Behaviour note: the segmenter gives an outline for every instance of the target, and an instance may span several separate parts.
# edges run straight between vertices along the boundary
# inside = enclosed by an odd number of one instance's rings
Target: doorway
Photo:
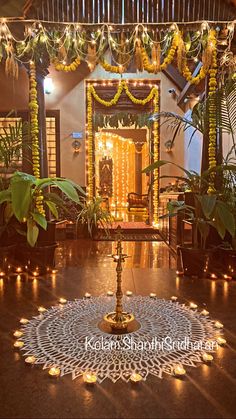
[[[109,210],[116,219],[127,223],[135,223],[137,227],[153,227],[153,220],[158,218],[158,204],[159,186],[157,181],[153,193],[150,187],[152,181],[151,176],[142,173],[143,169],[159,157],[159,125],[154,123],[149,117],[159,108],[159,80],[138,80],[130,80],[86,81],[87,103],[87,179],[89,200],[98,195],[106,199]]]

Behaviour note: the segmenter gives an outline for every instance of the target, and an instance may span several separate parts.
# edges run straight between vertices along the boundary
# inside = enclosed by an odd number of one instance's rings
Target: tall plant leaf
[[[34,247],[37,241],[39,233],[39,229],[36,224],[36,222],[32,219],[28,219],[27,222],[27,241],[31,247]]]
[[[30,180],[25,181],[23,180],[18,180],[12,179],[11,183],[12,201],[12,206],[14,214],[19,221],[21,221],[25,218],[27,217],[30,208],[31,198],[31,190],[32,184]]]
[[[217,198],[215,195],[196,195],[196,196],[199,201],[200,202],[203,213],[207,219],[211,216],[215,207]]]

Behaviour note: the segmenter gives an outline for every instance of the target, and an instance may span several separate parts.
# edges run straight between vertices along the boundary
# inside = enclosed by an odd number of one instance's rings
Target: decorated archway
[[[95,131],[93,121],[94,110],[96,101],[105,108],[111,108],[116,105],[121,98],[127,97],[131,103],[140,108],[140,112],[142,112],[142,107],[147,104],[151,105],[150,113],[155,113],[159,112],[159,89],[160,91],[159,82],[148,80],[143,80],[139,82],[137,80],[120,79],[122,80],[103,81],[101,82],[104,87],[107,85],[115,87],[115,93],[109,100],[104,94],[104,98],[97,91],[96,87],[99,82],[91,80],[87,81],[86,91],[87,103],[87,156],[87,163],[86,167],[87,171],[87,187],[88,199],[91,200],[96,196],[95,179]],[[153,175],[154,184],[151,202],[151,218],[154,227],[158,227],[159,197],[159,171],[157,168]],[[159,123],[154,121],[151,129],[150,152],[150,162],[158,160],[160,154],[159,131]],[[140,91],[138,95],[131,92],[136,88],[138,83],[139,83]],[[146,93],[148,87],[148,93]]]

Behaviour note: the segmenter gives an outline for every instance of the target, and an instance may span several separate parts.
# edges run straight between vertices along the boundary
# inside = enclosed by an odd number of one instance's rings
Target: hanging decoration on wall
[[[209,170],[215,167],[217,163],[216,160],[216,142],[217,138],[216,115],[216,97],[215,95],[217,87],[217,55],[216,40],[212,32],[212,38],[213,48],[212,57],[209,74],[209,79],[208,86],[209,90],[208,94],[209,100],[209,146],[208,150],[209,162]],[[207,193],[215,193],[214,183],[215,175],[214,171],[211,176],[211,182]]]
[[[113,160],[107,156],[104,156],[99,162],[99,177],[100,195],[103,196],[108,197],[112,197],[113,189]]]
[[[216,40],[216,48],[220,50],[223,38],[226,53],[223,62],[227,62],[227,55],[231,48],[231,43],[234,36],[235,21],[231,22],[221,22],[216,24],[205,22],[196,22],[194,30],[185,22],[181,30],[176,23],[159,27],[155,24],[155,31],[152,25],[137,24],[130,29],[117,30],[109,25],[105,24],[92,28],[74,23],[63,23],[55,25],[55,22],[21,21],[21,24],[25,26],[25,35],[23,39],[16,39],[11,24],[17,20],[1,18],[0,27],[0,58],[5,59],[8,73],[16,77],[18,72],[18,63],[29,63],[31,59],[37,63],[41,58],[43,54],[47,54],[51,62],[58,71],[70,72],[77,70],[82,62],[86,62],[91,72],[98,63],[107,71],[118,74],[124,73],[131,62],[135,61],[137,71],[145,71],[155,74],[166,69],[176,58],[179,69],[186,80],[193,84],[197,84],[209,73],[214,39]],[[194,64],[201,60],[203,64],[198,75],[193,76]],[[109,49],[111,59],[111,63],[106,62],[105,55]]]
[[[100,189],[99,195],[102,195],[104,188],[102,188],[103,179],[103,174],[100,170],[100,165],[101,161],[107,162],[112,161],[112,183],[108,189],[107,186],[106,196],[110,196],[109,205],[112,210],[119,211],[117,210],[127,208],[128,203],[127,201],[128,193],[135,190],[135,144],[131,138],[125,138],[113,132],[102,131],[95,133],[95,172],[100,174],[96,178],[96,188]],[[146,167],[149,163],[149,159],[146,165],[146,158],[148,157],[147,140],[142,143],[142,152],[143,167]],[[107,193],[111,190],[111,194]],[[146,188],[143,192],[146,193]]]
[[[36,68],[35,64],[32,60],[30,63],[29,79],[30,85],[29,95],[30,97],[29,105],[30,115],[30,126],[31,144],[32,156],[33,170],[33,174],[36,178],[40,178],[40,157],[39,140],[38,135],[39,135],[38,112],[37,89],[36,72]],[[41,192],[37,193],[39,194],[35,194],[36,198],[36,207],[39,213],[45,216],[45,212],[43,204],[43,196]]]
[[[106,107],[110,107],[116,105],[122,93],[124,91],[132,103],[143,106],[152,100],[153,100],[154,107],[153,111],[156,113],[159,112],[159,91],[157,86],[150,88],[150,93],[143,99],[136,98],[131,92],[127,80],[122,80],[118,83],[117,91],[112,99],[107,101],[107,100],[101,98],[97,93],[92,83],[88,84],[87,95],[87,149],[88,165],[87,169],[88,175],[88,199],[92,200],[95,195],[95,171],[93,159],[94,159],[94,137],[93,114],[93,99],[97,101],[102,105]],[[158,223],[159,191],[159,174],[157,170],[154,175],[156,180],[153,188],[154,192],[153,203],[153,223],[156,227]],[[159,124],[157,120],[153,124],[153,128],[154,160],[159,159]]]
[[[112,115],[105,115],[101,113],[96,113],[93,117],[93,121],[95,132],[101,128],[118,128],[120,125],[124,127],[128,127],[141,128],[146,127],[151,128],[153,123],[151,119],[151,112],[147,113],[135,114],[127,112],[119,112]]]

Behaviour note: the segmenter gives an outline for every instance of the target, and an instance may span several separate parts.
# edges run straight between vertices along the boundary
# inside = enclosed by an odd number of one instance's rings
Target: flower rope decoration
[[[75,58],[75,59],[71,64],[67,65],[63,63],[61,63],[57,60],[54,60],[55,69],[58,71],[62,71],[67,72],[76,71],[76,70],[79,66],[81,63],[80,57],[79,56]]]
[[[153,100],[154,102],[154,113],[159,113],[159,94],[158,89],[156,86],[151,89],[147,97],[143,99],[139,99],[134,96],[130,91],[127,82],[123,79],[119,84],[116,92],[113,98],[109,101],[102,99],[97,93],[93,85],[91,83],[88,87],[87,94],[87,120],[88,142],[88,197],[89,201],[93,199],[94,195],[94,176],[93,153],[93,117],[92,100],[93,98],[97,101],[104,106],[109,107],[116,105],[123,91],[124,91],[130,100],[135,104],[140,105],[144,105]],[[159,198],[159,172],[157,169],[154,174],[156,181],[154,187],[154,223],[157,224],[158,222]],[[153,127],[154,151],[154,160],[159,160],[159,122],[154,120]]]
[[[212,35],[212,45],[213,49],[211,66],[209,72],[209,80],[208,84],[209,90],[209,145],[208,149],[209,161],[209,169],[213,169],[216,165],[216,142],[217,138],[216,115],[216,100],[215,95],[217,87],[217,78],[216,80],[217,72],[217,42],[215,36],[215,32]],[[211,174],[210,184],[208,189],[208,193],[214,193],[215,189],[214,185],[215,173]]]
[[[22,336],[17,340],[22,353],[26,358],[33,357],[35,365],[41,366],[43,370],[51,368],[57,368],[61,376],[71,374],[73,380],[85,373],[92,372],[96,375],[98,382],[108,379],[114,382],[121,380],[128,382],[133,372],[139,373],[144,381],[150,375],[161,378],[165,375],[174,375],[176,366],[180,364],[185,367],[195,367],[204,361],[205,351],[214,353],[218,346],[217,342],[223,331],[217,328],[216,323],[205,314],[186,305],[168,300],[140,296],[124,297],[123,301],[125,310],[133,313],[140,327],[135,331],[128,334],[110,334],[103,331],[100,327],[104,314],[113,310],[116,298],[108,296],[95,297],[79,299],[54,306],[29,320],[21,329]]]
[[[36,178],[40,178],[40,157],[39,140],[38,135],[39,135],[38,112],[39,107],[37,100],[37,90],[36,71],[36,67],[34,61],[30,62],[29,78],[30,86],[29,95],[30,99],[29,103],[30,117],[30,130],[31,140],[32,154],[33,174]],[[43,196],[41,192],[35,192],[35,204],[37,209],[39,213],[45,216],[45,212],[43,204]]]
[[[159,168],[156,168],[153,173],[154,177],[153,196],[153,225],[157,227],[158,227],[159,213]],[[160,152],[159,131],[159,123],[155,118],[153,125],[153,153],[154,161],[159,161]],[[158,91],[157,89],[157,93],[154,98],[154,114],[157,114],[159,111],[159,98]]]
[[[185,52],[183,59],[183,68],[182,73],[183,75],[190,84],[199,84],[201,80],[205,78],[209,71],[210,66],[213,59],[214,50],[216,49],[216,35],[215,37],[216,32],[215,31],[211,29],[209,32],[208,40],[207,41],[207,45],[202,55],[202,60],[203,64],[197,76],[193,77],[191,72],[187,64],[186,51],[185,45],[183,42],[184,46]]]
[[[149,60],[148,55],[144,47],[143,46],[141,54],[142,56],[143,66],[144,70],[145,70],[150,73],[156,73],[161,70],[165,70],[169,64],[173,61],[174,56],[179,43],[179,34],[180,33],[176,32],[173,37],[172,43],[167,55],[164,59],[163,63],[159,65],[158,67],[156,62],[150,63]]]
[[[89,201],[92,201],[94,194],[94,186],[93,171],[94,173],[93,164],[93,121],[92,100],[92,87],[91,84],[88,88],[87,93],[87,122],[88,144],[88,152],[87,150],[88,156],[88,197]]]
[[[106,61],[104,60],[99,60],[99,63],[105,71],[118,74],[123,74],[125,71],[125,67],[122,65],[115,66],[110,64]]]

